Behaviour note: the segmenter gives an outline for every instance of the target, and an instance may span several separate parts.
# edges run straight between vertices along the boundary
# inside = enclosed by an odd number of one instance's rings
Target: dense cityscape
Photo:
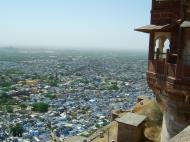
[[[83,51],[67,50],[63,51],[55,50],[24,50],[12,48],[2,48],[0,54],[0,137],[0,141],[12,141],[16,137],[21,137],[17,140],[34,141],[49,141],[55,137],[63,140],[65,138],[74,135],[89,136],[98,129],[108,124],[109,124],[112,110],[117,109],[130,109],[136,102],[136,97],[140,95],[144,95],[152,97],[152,93],[149,89],[146,82],[147,56],[145,53],[140,53],[109,51]]]

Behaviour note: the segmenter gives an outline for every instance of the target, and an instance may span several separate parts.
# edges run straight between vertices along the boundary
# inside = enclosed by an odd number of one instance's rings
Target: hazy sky
[[[140,33],[134,31],[134,28],[149,24],[151,0],[0,0],[0,46],[27,46],[70,47],[93,48],[103,48],[126,49],[141,49],[148,48],[148,35]]]

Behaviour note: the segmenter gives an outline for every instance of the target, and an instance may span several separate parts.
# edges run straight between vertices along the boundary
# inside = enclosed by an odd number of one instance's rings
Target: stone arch
[[[156,53],[157,49],[158,47],[159,49],[159,45],[160,39],[158,37],[155,41],[154,46],[154,50]]]
[[[170,40],[167,38],[164,43],[163,52],[162,58],[166,59],[167,57],[167,51],[169,50],[170,52]]]
[[[157,52],[155,51],[159,50],[159,58],[166,58],[166,54],[168,49],[170,49],[170,33],[166,32],[167,33],[163,32],[157,32],[159,33],[155,33],[154,42],[155,46],[154,44],[154,51]]]
[[[168,48],[170,51],[170,40],[167,38],[164,43],[164,45],[163,52],[166,53],[167,53]]]
[[[154,59],[158,58],[157,57],[157,50],[159,49],[160,39],[158,38],[154,40]]]

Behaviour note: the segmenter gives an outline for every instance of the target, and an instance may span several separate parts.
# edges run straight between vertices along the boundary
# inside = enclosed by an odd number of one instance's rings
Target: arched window
[[[154,59],[156,59],[157,49],[158,51],[159,47],[160,39],[158,37],[155,42],[154,53]]]
[[[155,45],[155,50],[154,50],[156,53],[157,49],[158,47],[159,49],[159,41],[160,43],[159,39],[160,41],[159,37],[157,40],[156,38]]]
[[[154,39],[155,44],[154,47],[154,51],[155,53],[154,58],[159,59],[166,59],[167,56],[166,55],[168,49],[170,49],[170,33],[168,32],[157,32],[156,34],[155,32]]]
[[[167,50],[170,50],[170,43],[169,39],[166,39],[164,43],[163,51],[163,55],[162,58],[166,59],[167,55]]]
[[[164,43],[163,53],[167,53],[168,48],[170,51],[170,43],[169,39],[166,39]]]

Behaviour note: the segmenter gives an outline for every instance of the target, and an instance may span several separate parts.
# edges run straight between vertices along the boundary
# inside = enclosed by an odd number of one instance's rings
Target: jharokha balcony
[[[149,48],[148,67],[147,78],[149,86],[154,90],[153,88],[160,88],[166,91],[168,87],[172,87],[175,91],[180,89],[185,88],[190,91],[190,32],[190,16],[189,18],[190,1],[186,2],[179,0],[171,1],[173,0],[152,0],[151,20],[149,25],[143,26],[134,30],[150,34],[149,39]],[[166,44],[167,40],[169,43],[168,45]]]
[[[179,54],[172,54],[168,49],[166,53],[160,53],[158,49],[155,53],[154,51],[154,57],[153,59],[148,61],[148,65],[147,78],[148,83],[151,88],[156,85],[160,88],[160,87],[163,88],[170,87],[175,88],[179,85],[178,84],[183,85],[188,87],[190,84],[190,55],[183,55],[183,57],[179,56]],[[183,60],[180,59],[183,58]]]

